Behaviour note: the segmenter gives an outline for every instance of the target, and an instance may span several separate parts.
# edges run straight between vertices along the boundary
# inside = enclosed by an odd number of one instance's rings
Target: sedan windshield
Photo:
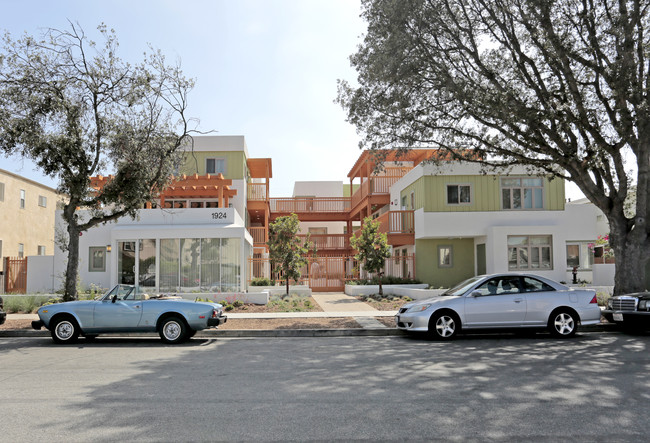
[[[462,295],[467,292],[467,290],[483,278],[481,277],[472,277],[460,283],[454,287],[444,292],[441,296],[458,296]]]

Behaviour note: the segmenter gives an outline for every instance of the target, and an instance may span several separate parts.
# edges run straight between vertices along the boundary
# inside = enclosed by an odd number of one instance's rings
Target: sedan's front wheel
[[[187,333],[187,329],[183,320],[179,318],[175,317],[169,317],[162,321],[160,325],[159,334],[163,342],[171,344],[175,344],[180,343],[186,339]]]
[[[577,326],[578,320],[576,315],[572,311],[566,310],[558,310],[551,314],[548,324],[548,329],[553,336],[560,338],[566,338],[574,336],[577,330]]]
[[[76,341],[79,335],[79,328],[75,320],[71,318],[64,317],[56,320],[55,321],[51,328],[51,335],[54,342],[58,344],[73,343]]]
[[[432,316],[429,323],[429,334],[432,338],[440,340],[449,340],[456,336],[460,327],[460,321],[455,314],[445,312],[437,313]]]

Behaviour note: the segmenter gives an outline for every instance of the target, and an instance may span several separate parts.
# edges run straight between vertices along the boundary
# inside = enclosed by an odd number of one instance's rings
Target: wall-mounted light
[[[111,252],[112,248],[112,246],[111,245],[107,245],[106,248],[106,252]]]

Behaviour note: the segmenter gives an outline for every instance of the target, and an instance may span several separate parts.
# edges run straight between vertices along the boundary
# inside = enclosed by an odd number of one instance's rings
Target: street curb
[[[409,335],[405,331],[394,328],[370,328],[368,329],[356,328],[354,329],[283,329],[261,330],[252,329],[248,330],[243,329],[237,330],[205,330],[197,332],[195,337],[206,338],[232,338],[273,337],[356,337],[367,336],[374,337],[397,336],[405,336]],[[49,331],[45,330],[31,330],[21,329],[19,330],[0,330],[0,337],[50,337]],[[616,324],[605,323],[601,323],[596,325],[581,326],[577,332],[611,332],[619,330]],[[113,333],[111,334],[102,334],[102,337],[142,337],[149,334]]]

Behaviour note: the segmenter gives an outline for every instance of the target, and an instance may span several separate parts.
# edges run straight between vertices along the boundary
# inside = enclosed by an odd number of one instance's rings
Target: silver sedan
[[[433,337],[439,339],[451,339],[463,330],[504,329],[546,329],[555,337],[569,337],[575,335],[578,324],[587,325],[600,323],[601,312],[598,305],[595,291],[586,289],[573,289],[546,278],[535,275],[510,273],[479,276],[468,279],[438,296],[425,300],[414,301],[401,307],[396,317],[397,328],[411,332],[427,332]]]

